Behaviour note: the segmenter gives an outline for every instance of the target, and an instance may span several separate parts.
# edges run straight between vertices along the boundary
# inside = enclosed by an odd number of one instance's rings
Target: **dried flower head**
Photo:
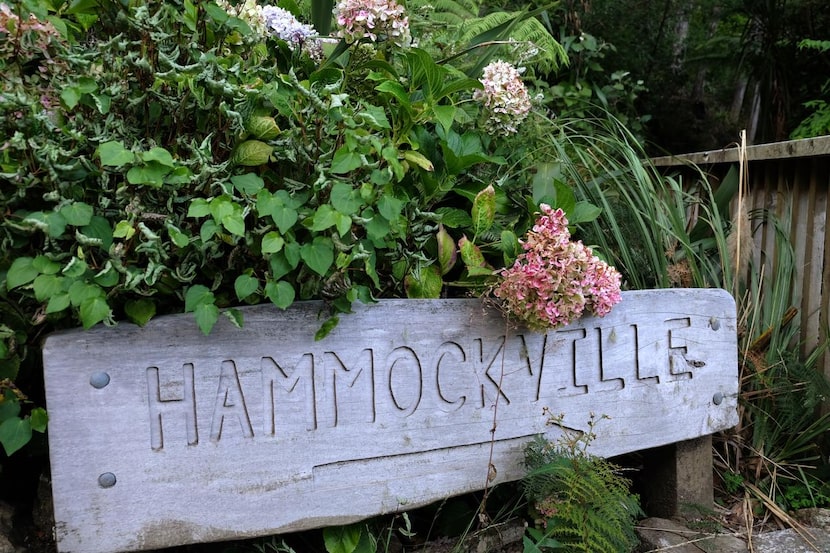
[[[598,316],[604,316],[620,299],[620,273],[594,255],[592,251],[580,241],[571,241],[567,218],[561,209],[553,210],[549,205],[541,204],[542,213],[523,244],[524,253],[520,254],[513,266],[500,272],[503,280],[493,293],[502,299],[507,312],[522,321],[532,330],[545,331],[568,324],[577,319],[588,309]]]
[[[385,39],[403,47],[408,47],[412,44],[408,18],[403,7],[394,0],[341,0],[336,6],[334,12],[338,29],[335,35],[350,43],[355,42],[367,37],[374,42]]]
[[[531,107],[528,91],[521,78],[518,70],[510,64],[504,61],[498,60],[487,65],[484,69],[481,81],[484,88],[475,91],[473,95],[474,99],[481,102],[485,108],[487,116],[485,126],[488,131],[503,135],[516,134],[518,126],[527,116]]]

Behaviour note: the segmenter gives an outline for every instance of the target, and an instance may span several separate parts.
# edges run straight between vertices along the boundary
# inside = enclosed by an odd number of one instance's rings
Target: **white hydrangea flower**
[[[515,134],[518,130],[518,126],[527,116],[531,107],[528,91],[521,79],[519,71],[513,65],[501,60],[497,60],[484,67],[482,81],[484,88],[475,91],[473,95],[474,99],[481,102],[487,111],[485,126],[488,131],[504,135]]]
[[[336,6],[334,12],[338,28],[336,35],[349,43],[355,42],[365,37],[374,42],[380,38],[384,38],[402,47],[409,47],[412,41],[409,26],[409,21],[403,7],[394,0],[340,0]]]
[[[233,6],[226,0],[216,0],[217,4],[225,10],[230,15],[238,18],[245,22],[251,29],[255,36],[261,37],[265,35],[265,20],[261,6],[257,4],[256,0],[244,0],[243,3]]]

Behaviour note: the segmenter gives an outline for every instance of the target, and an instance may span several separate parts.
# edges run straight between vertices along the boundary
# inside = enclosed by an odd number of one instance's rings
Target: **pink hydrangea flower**
[[[336,35],[349,43],[355,42],[367,37],[374,42],[384,38],[400,46],[407,47],[411,44],[411,37],[408,18],[403,7],[394,0],[341,0],[336,6],[334,11],[337,27]]]
[[[473,95],[474,99],[481,102],[487,114],[484,127],[490,132],[503,135],[515,134],[518,130],[518,126],[527,116],[531,107],[528,91],[521,79],[518,70],[510,64],[504,61],[498,60],[484,67],[482,80],[483,89],[476,90]]]
[[[513,266],[500,272],[503,280],[493,293],[503,301],[508,313],[522,321],[532,330],[545,331],[569,324],[578,318],[587,310],[598,316],[605,316],[621,298],[620,289],[621,278],[618,271],[594,255],[591,250],[580,241],[571,241],[567,218],[561,209],[554,210],[546,204],[541,204],[542,213],[523,244],[524,253],[520,254]]]

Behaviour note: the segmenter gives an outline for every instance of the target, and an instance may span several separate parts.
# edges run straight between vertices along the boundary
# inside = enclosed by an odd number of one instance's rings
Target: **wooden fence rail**
[[[830,185],[830,136],[747,147],[749,207],[758,217],[753,218],[754,262],[756,267],[764,266],[764,274],[773,279],[776,264],[784,253],[776,251],[774,219],[781,225],[781,231],[788,235],[792,244],[796,272],[789,303],[798,310],[799,333],[797,339],[803,353],[811,352],[828,334],[828,316],[830,304],[830,265],[826,261],[830,247],[830,234],[827,230],[828,192]],[[681,169],[683,165],[695,164],[707,174],[712,184],[716,185],[739,160],[739,148],[735,148],[656,158],[651,161],[657,166],[668,170]],[[820,368],[830,378],[830,354],[820,358]],[[761,217],[766,213],[776,217]]]

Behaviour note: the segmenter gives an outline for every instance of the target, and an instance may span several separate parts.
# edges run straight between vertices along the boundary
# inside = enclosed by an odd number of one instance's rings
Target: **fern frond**
[[[437,0],[432,3],[435,16],[439,18],[452,19],[459,25],[466,21],[478,17],[480,9],[480,4],[473,0]]]
[[[545,519],[547,530],[546,535],[566,546],[566,551],[583,551],[593,553],[616,553],[629,550],[637,540],[634,530],[634,521],[641,512],[637,496],[629,492],[629,482],[619,475],[616,467],[604,459],[584,454],[573,449],[555,448],[540,438],[528,446],[525,458],[529,471],[523,480],[526,495]]]
[[[507,38],[520,42],[531,43],[540,50],[533,62],[543,71],[549,71],[568,64],[567,53],[563,47],[548,31],[538,19],[531,17],[522,20],[514,27]],[[521,12],[494,12],[482,17],[469,20],[465,22],[461,38],[461,43],[467,43],[472,39],[503,24],[516,17],[521,16]],[[504,46],[500,48],[508,48]]]

